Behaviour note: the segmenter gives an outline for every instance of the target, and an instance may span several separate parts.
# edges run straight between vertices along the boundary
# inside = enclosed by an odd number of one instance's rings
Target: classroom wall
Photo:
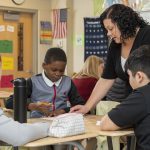
[[[30,9],[34,9],[38,10],[38,38],[38,46],[37,50],[38,54],[38,60],[37,71],[41,73],[42,69],[41,65],[46,51],[49,47],[58,46],[62,47],[66,52],[67,53],[68,61],[67,70],[66,74],[72,76],[73,72],[77,72],[82,68],[84,61],[84,40],[83,42],[84,36],[84,25],[83,18],[86,17],[92,17],[94,16],[93,7],[93,0],[41,0],[26,0],[23,4],[19,5],[15,5],[12,1],[13,0],[0,0],[0,6],[17,8]],[[68,32],[67,40],[65,39],[54,39],[52,45],[46,45],[42,44],[42,45],[39,43],[40,39],[39,33],[40,29],[40,21],[52,21],[53,23],[52,14],[52,9],[60,9],[63,8],[68,8],[69,16],[68,24],[69,30],[68,28],[69,34]],[[77,39],[81,37],[82,39],[82,44],[77,44]]]
[[[84,25],[83,18],[86,17],[93,17],[93,0],[51,0],[51,8],[53,9],[68,8],[68,22],[67,29],[68,33],[67,40],[65,39],[54,39],[53,41],[53,45],[51,46],[56,46],[60,44],[66,52],[67,53],[68,61],[67,70],[67,74],[71,76],[74,73],[72,72],[77,72],[82,68],[84,61],[84,40],[83,42],[84,36]],[[77,38],[78,40],[81,36],[82,40],[82,44],[77,44]],[[61,44],[62,42],[62,46]]]
[[[51,14],[50,16],[51,20],[52,24],[53,22],[53,11],[52,13],[53,9],[58,9],[67,8],[67,3],[66,5],[67,1],[65,0],[50,0],[51,4],[50,2],[51,6],[51,12],[50,10]],[[52,44],[53,47],[58,47],[58,46],[63,48],[66,53],[66,39],[53,39]]]
[[[42,71],[41,63],[42,64],[45,53],[48,48],[54,46],[59,46],[63,48],[66,51],[68,59],[67,69],[66,74],[72,76],[73,72],[77,72],[82,68],[84,61],[84,40],[83,42],[84,36],[84,25],[83,18],[86,17],[94,17],[93,0],[27,0],[21,5],[16,5],[11,1],[13,0],[0,0],[0,6],[17,8],[30,9],[34,9],[38,10],[38,37],[38,47],[37,45],[38,60],[37,71],[40,72]],[[52,9],[60,9],[63,8],[68,8],[69,17],[68,20],[68,31],[67,40],[65,39],[54,39],[52,45],[46,45],[42,44],[42,46],[39,42],[40,41],[39,37],[40,25],[40,21],[53,21],[52,16]],[[82,40],[81,44],[77,43],[77,39],[82,39]],[[99,16],[99,13],[95,15]],[[103,3],[103,0],[100,1]]]
[[[84,36],[84,23],[83,18],[86,17],[92,17],[94,16],[93,11],[93,0],[74,0],[73,6],[74,20],[74,29],[73,29],[74,31],[73,38],[74,36],[73,40],[74,38],[73,45],[73,59],[74,57],[73,66],[73,70],[74,72],[78,72],[82,67],[84,62],[84,40],[83,42]],[[81,46],[78,42],[77,44],[77,39],[81,39],[79,38],[82,37],[82,44]]]
[[[50,46],[51,45],[42,45],[39,43],[40,41],[39,30],[40,32],[40,21],[50,21],[51,19],[50,20],[50,15],[51,5],[50,0],[26,0],[23,4],[19,5],[15,5],[12,1],[13,0],[0,0],[0,6],[3,7],[17,8],[22,9],[27,9],[32,10],[34,9],[38,11],[38,37],[34,37],[37,38],[38,38],[38,46],[37,45],[38,60],[37,71],[40,72],[41,72],[42,68],[41,65],[43,61],[44,56],[46,51]]]

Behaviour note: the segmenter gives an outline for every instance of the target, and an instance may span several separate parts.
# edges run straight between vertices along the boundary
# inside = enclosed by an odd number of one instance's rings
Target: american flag
[[[84,27],[85,41],[84,39],[85,51],[84,55],[85,61],[87,57],[91,55],[95,55],[101,57],[105,60],[106,60],[108,49],[108,39],[106,35],[105,36],[104,31],[100,23],[100,19],[98,18],[84,18]]]
[[[53,31],[53,38],[58,38],[58,39],[62,38],[66,38],[67,28],[67,9],[57,9],[53,10],[53,24],[54,22]]]

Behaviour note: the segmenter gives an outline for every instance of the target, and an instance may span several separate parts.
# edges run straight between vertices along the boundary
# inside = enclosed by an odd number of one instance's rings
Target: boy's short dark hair
[[[46,64],[49,64],[55,61],[62,61],[66,63],[67,63],[67,58],[65,52],[60,48],[55,47],[53,48],[48,49],[45,56],[44,61]]]
[[[128,58],[125,66],[126,70],[129,69],[132,73],[134,75],[139,71],[141,71],[146,74],[149,79],[150,79],[150,45],[145,45],[141,46],[130,54],[129,58]]]

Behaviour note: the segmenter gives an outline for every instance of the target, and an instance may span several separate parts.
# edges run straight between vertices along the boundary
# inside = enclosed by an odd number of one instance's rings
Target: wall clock
[[[19,5],[23,3],[24,2],[26,1],[24,0],[12,0],[15,4]]]

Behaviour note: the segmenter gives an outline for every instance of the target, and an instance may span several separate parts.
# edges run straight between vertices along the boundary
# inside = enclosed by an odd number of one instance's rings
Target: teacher
[[[118,77],[126,82],[126,87],[125,91],[127,96],[131,93],[132,89],[129,84],[129,79],[124,67],[127,59],[132,51],[133,51],[142,45],[146,44],[150,44],[150,27],[146,21],[141,17],[140,17],[138,13],[136,12],[131,8],[122,4],[114,4],[108,8],[101,14],[100,18],[102,26],[104,27],[108,37],[110,38],[111,42],[109,48],[106,64],[103,72],[102,76],[97,83],[93,91],[86,104],[84,105],[77,105],[71,108],[70,112],[78,112],[84,114],[90,111],[107,93],[112,86],[114,82],[114,80]]]

